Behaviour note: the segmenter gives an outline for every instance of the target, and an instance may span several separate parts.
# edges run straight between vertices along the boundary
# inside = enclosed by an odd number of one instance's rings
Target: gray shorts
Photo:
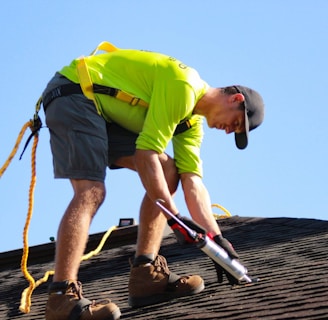
[[[97,112],[95,105],[82,94],[73,94],[68,96],[60,97],[52,101],[48,106],[46,110],[46,123],[49,129],[50,135],[50,142],[53,158],[54,174],[56,178],[82,179],[100,181],[104,181],[106,174],[106,168],[116,169],[115,162],[119,157],[133,155],[135,152],[135,142],[138,135],[125,129],[114,123],[107,123]],[[51,90],[59,86],[70,82],[69,80],[57,73],[49,83],[43,94],[44,95]]]

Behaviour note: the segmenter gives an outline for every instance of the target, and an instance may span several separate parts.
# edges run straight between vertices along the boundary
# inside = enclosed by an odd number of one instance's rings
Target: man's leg
[[[80,319],[91,320],[119,319],[120,315],[120,310],[115,304],[105,300],[100,303],[92,302],[82,297],[82,292],[81,285],[78,281],[78,272],[82,256],[84,252],[88,238],[89,228],[93,217],[102,203],[105,197],[105,188],[103,182],[84,180],[71,180],[74,191],[74,195],[61,221],[58,232],[56,246],[55,271],[53,282],[49,288],[49,297],[46,308],[46,320],[66,319],[70,319],[71,314],[76,312],[80,314]]]
[[[146,193],[141,204],[139,219],[138,240],[137,238],[136,256],[152,254],[156,258],[160,247],[162,236],[167,220],[156,204],[152,202]],[[173,159],[164,153],[159,155],[159,156],[167,183],[172,196],[174,195],[177,189],[179,181],[179,176]],[[120,157],[115,163],[115,165],[133,170],[136,170],[133,156]]]
[[[145,256],[149,255],[155,258],[158,254],[162,239],[163,232],[166,224],[167,219],[161,212],[157,206],[149,198],[146,193],[141,204],[139,219],[139,223],[138,236],[136,250],[136,257],[141,256]]]
[[[105,198],[105,190],[104,183],[96,181],[80,180],[71,180],[72,186],[74,190],[74,195],[61,221],[58,232],[56,246],[55,270],[54,281],[62,281],[69,280],[76,281],[82,255],[83,255],[88,237],[90,224],[93,217]]]

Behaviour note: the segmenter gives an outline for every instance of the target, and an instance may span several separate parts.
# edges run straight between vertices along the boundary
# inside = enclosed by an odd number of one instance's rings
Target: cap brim
[[[245,108],[245,132],[239,133],[235,133],[235,142],[238,149],[242,149],[241,150],[246,148],[248,144],[249,125],[249,123],[247,114],[247,110]]]

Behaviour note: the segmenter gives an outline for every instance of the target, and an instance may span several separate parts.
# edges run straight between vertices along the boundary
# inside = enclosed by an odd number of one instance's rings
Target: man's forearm
[[[221,233],[218,225],[213,215],[211,206],[211,202],[209,194],[200,177],[194,174],[186,173],[181,174],[181,180],[186,202],[188,209],[193,220],[205,228],[207,232],[211,232],[213,235],[217,235]]]

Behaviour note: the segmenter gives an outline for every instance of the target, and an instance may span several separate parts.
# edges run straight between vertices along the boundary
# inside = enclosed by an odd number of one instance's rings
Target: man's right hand
[[[193,243],[195,242],[195,239],[191,237],[185,229],[181,226],[178,223],[174,218],[170,218],[167,222],[175,234],[177,239],[180,244]],[[192,220],[188,218],[180,216],[179,213],[175,216],[187,226],[198,234],[200,233],[204,235],[206,232],[202,227]]]

